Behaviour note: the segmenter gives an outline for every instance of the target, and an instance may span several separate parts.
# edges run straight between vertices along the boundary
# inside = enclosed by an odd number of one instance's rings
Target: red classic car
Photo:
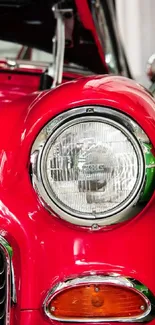
[[[151,322],[155,325],[155,290],[154,271],[155,243],[154,239],[155,207],[154,185],[155,181],[155,101],[149,92],[132,80],[122,46],[118,35],[113,0],[99,0],[39,1],[33,0],[0,0],[0,39],[23,45],[14,57],[1,59],[0,64],[0,227],[0,325],[42,325],[64,323],[104,323],[109,324],[113,322]],[[50,62],[32,61],[38,50],[51,53]]]

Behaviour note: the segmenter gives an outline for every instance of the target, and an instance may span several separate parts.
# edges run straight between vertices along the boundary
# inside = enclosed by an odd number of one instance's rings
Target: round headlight
[[[42,131],[35,143],[32,151],[37,154],[37,158],[33,163],[33,183],[40,196],[50,209],[54,211],[60,217],[72,223],[83,226],[102,225],[113,224],[133,216],[134,207],[139,198],[144,185],[145,175],[145,163],[144,156],[141,145],[133,133],[133,128],[134,122],[129,123],[130,118],[125,119],[123,114],[113,111],[113,115],[111,115],[111,110],[106,108],[98,109],[96,108],[93,114],[86,109],[78,109],[63,113],[48,123]],[[123,123],[123,117],[125,122],[127,123]]]

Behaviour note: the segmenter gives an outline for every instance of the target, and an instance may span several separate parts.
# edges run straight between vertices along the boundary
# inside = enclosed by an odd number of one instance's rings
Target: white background
[[[117,14],[118,18],[119,28],[123,41],[128,59],[133,75],[137,80],[146,84],[147,83],[147,79],[145,75],[146,63],[148,58],[151,54],[155,53],[155,0],[116,0]]]

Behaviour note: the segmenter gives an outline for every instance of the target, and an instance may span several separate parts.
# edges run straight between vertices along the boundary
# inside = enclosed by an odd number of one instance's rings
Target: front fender
[[[33,94],[11,104],[0,111],[0,139],[0,155],[1,159],[0,176],[0,233],[7,238],[14,251],[13,259],[15,270],[17,287],[18,305],[20,310],[32,309],[40,309],[43,301],[49,289],[58,282],[72,276],[94,272],[105,273],[118,273],[124,276],[134,277],[146,285],[155,295],[155,284],[154,280],[155,264],[154,219],[155,199],[154,195],[140,215],[124,224],[113,228],[108,231],[94,232],[89,232],[77,227],[73,227],[50,214],[41,204],[32,186],[29,174],[30,153],[32,145],[41,128],[53,117],[66,110],[85,105],[97,105],[109,107],[129,115],[141,126],[149,137],[155,147],[155,103],[151,95],[133,81],[120,77],[99,76],[85,78],[67,83],[43,94]]]

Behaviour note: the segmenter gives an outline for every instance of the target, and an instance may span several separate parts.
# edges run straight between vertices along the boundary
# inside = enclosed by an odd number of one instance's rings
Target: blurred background
[[[154,36],[155,26],[155,0],[115,0],[116,9],[118,21],[119,28],[121,36],[125,49],[131,71],[133,76],[137,81],[141,83],[147,87],[149,83],[145,73],[147,60],[151,54],[155,53],[155,40]],[[17,45],[0,41],[0,56],[4,57],[8,56],[8,51],[10,56],[14,57],[18,50],[20,50],[20,46],[18,47]],[[38,51],[34,59],[38,60],[42,59],[42,54]],[[45,52],[44,55],[44,61],[51,59]]]
[[[115,0],[119,27],[120,32],[122,40],[125,47],[126,53],[131,70],[133,75],[136,79],[138,81],[146,86],[150,83],[149,82],[145,74],[146,64],[148,58],[151,54],[155,53],[155,39],[154,35],[155,27],[155,0]]]

